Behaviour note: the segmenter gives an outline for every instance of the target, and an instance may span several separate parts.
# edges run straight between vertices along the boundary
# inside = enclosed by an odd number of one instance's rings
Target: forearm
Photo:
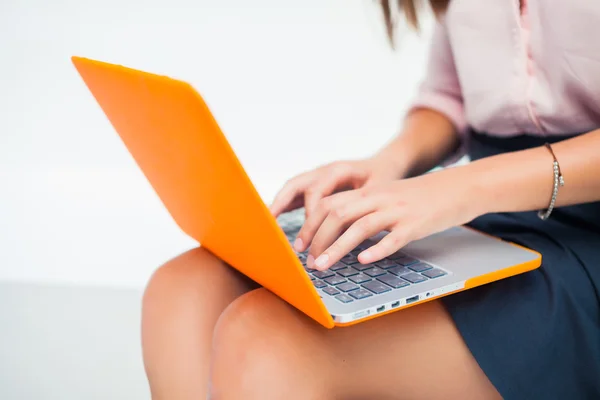
[[[380,161],[387,164],[397,172],[396,176],[400,178],[422,174],[438,165],[449,154],[456,149],[459,143],[458,135],[451,121],[442,114],[431,109],[418,109],[407,116],[402,132],[374,156]]]
[[[530,149],[481,159],[461,168],[465,174],[458,179],[467,179],[472,182],[470,195],[478,201],[479,214],[494,212],[513,212],[539,210],[547,208],[551,197],[553,186],[552,154],[544,147]],[[600,129],[592,132],[567,140],[552,145],[565,180],[565,186],[561,187],[557,195],[556,207],[600,201]]]

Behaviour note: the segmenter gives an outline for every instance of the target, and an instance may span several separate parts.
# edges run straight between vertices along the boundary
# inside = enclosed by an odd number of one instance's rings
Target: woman
[[[579,0],[565,2],[529,1],[431,0],[440,21],[436,27],[426,79],[398,137],[370,159],[334,163],[296,177],[283,188],[272,205],[273,215],[305,205],[308,217],[294,245],[299,252],[310,246],[309,265],[325,270],[365,238],[386,228],[391,232],[386,239],[359,255],[364,264],[386,257],[410,241],[462,223],[541,251],[544,265],[537,270],[346,328],[326,330],[265,290],[259,288],[202,248],[187,252],[160,268],[150,281],[143,303],[143,344],[146,369],[154,399],[221,399],[527,399],[600,398],[600,40],[600,1]],[[473,162],[429,174],[418,176],[466,147]],[[416,11],[411,1],[400,1],[409,20],[416,26]],[[382,1],[390,32],[392,15],[390,2]]]

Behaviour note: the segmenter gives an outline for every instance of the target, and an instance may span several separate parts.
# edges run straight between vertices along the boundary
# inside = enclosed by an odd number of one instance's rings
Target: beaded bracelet
[[[564,186],[564,179],[560,169],[559,163],[551,146],[549,143],[545,143],[545,147],[549,150],[553,158],[553,172],[554,178],[552,195],[549,206],[546,210],[540,210],[538,213],[538,217],[544,220],[548,219],[554,208],[558,192],[560,187]]]

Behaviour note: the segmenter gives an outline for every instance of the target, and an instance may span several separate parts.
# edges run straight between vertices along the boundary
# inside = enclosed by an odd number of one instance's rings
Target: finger
[[[376,244],[360,253],[358,257],[359,261],[363,264],[373,263],[391,255],[403,247],[409,242],[405,229],[395,228]]]
[[[308,187],[305,192],[304,203],[306,211],[306,217],[308,218],[319,202],[321,200],[339,190],[346,189],[353,178],[352,168],[343,164],[339,164],[331,167],[327,169],[323,170],[324,175],[322,179],[317,180],[313,185]]]
[[[379,211],[364,216],[351,225],[338,239],[321,254],[315,259],[315,267],[320,270],[325,270],[338,261],[366,239],[384,230],[395,223],[395,213],[388,211]]]
[[[311,243],[313,237],[331,210],[340,206],[346,203],[356,195],[355,191],[347,191],[349,192],[338,193],[321,199],[318,204],[314,209],[312,213],[307,216],[297,236],[297,238],[294,244],[294,249],[299,252],[306,250]],[[307,264],[312,264],[312,257],[308,257]]]
[[[276,196],[270,207],[271,212],[275,217],[279,216],[282,212],[291,211],[293,205],[299,208],[298,203],[302,204],[302,199],[301,195],[307,186],[311,183],[312,177],[311,172],[297,176],[286,183]],[[295,200],[299,197],[299,201]]]
[[[376,211],[382,204],[381,198],[377,195],[363,195],[356,190],[352,196],[347,196],[337,202],[315,232],[313,237],[311,237],[311,231],[305,233],[301,231],[303,240],[311,243],[310,253],[316,258],[322,252],[334,243],[347,228],[363,217]]]
[[[303,196],[299,194],[283,209],[276,215],[278,216],[284,213],[295,210],[299,208],[303,207],[304,203]]]

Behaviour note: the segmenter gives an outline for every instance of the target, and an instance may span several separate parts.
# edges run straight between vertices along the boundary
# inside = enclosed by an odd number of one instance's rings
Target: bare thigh
[[[500,397],[467,348],[448,313],[440,302],[431,302],[346,328],[325,329],[266,290],[260,289],[239,297],[222,315],[215,330],[211,375],[212,399],[218,399],[353,399],[496,399]]]
[[[144,362],[153,398],[157,400],[165,399],[174,400],[206,398],[210,352],[214,327],[223,310],[238,297],[258,286],[225,264],[205,249],[198,248],[187,252],[170,261],[158,269],[151,279],[144,294],[142,318],[142,339]]]

